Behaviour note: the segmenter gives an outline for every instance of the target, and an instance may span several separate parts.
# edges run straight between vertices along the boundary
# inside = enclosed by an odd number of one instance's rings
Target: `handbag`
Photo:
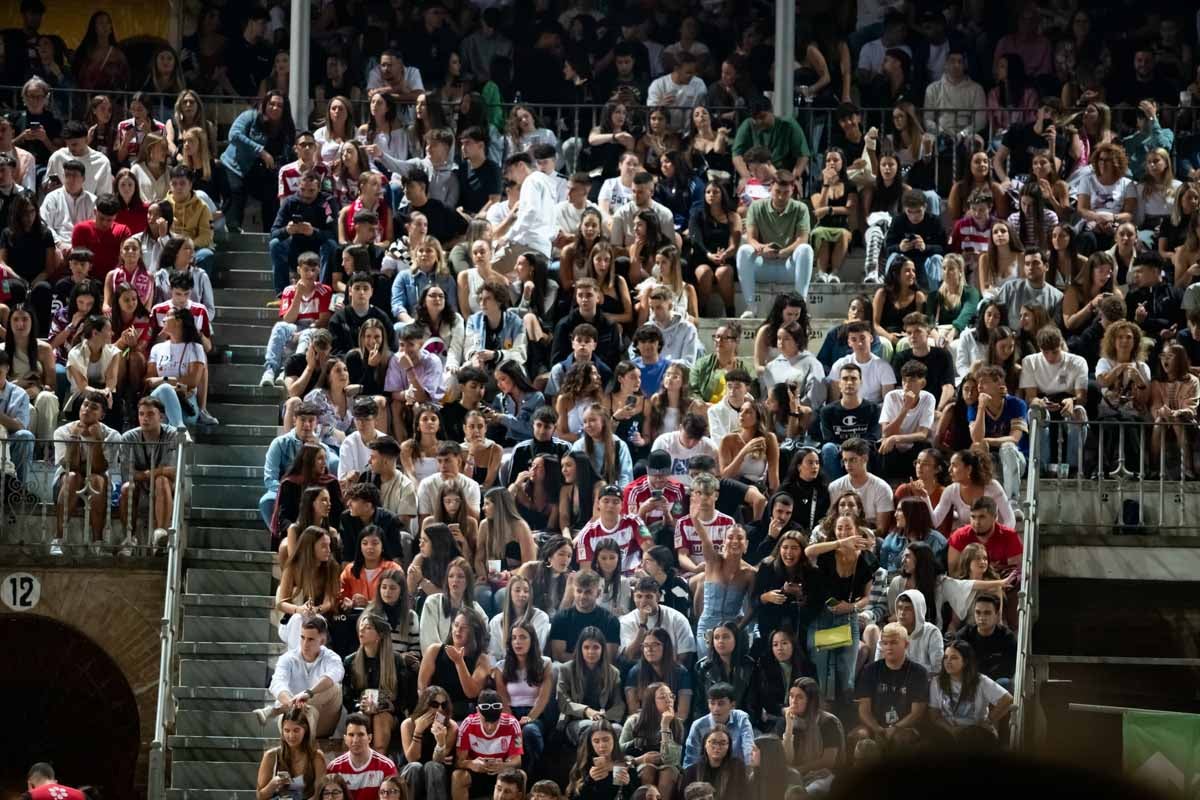
[[[846,615],[847,622],[827,628],[819,629],[814,632],[814,645],[817,651],[836,649],[851,646],[853,642],[853,633],[849,615]],[[853,590],[853,575],[851,575],[851,588],[848,593],[847,602],[852,602]]]

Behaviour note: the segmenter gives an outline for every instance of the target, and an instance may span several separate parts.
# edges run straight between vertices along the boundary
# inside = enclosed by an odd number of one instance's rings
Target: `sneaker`
[[[281,372],[275,376],[274,385],[278,387],[282,387],[286,385],[285,380],[285,375]]]
[[[60,557],[64,555],[61,538],[55,538],[50,541],[48,553],[51,557]]]
[[[167,530],[163,528],[157,528],[153,531],[152,538],[153,547],[157,549],[164,549],[167,547],[169,540],[169,534]]]
[[[741,319],[752,319],[757,317],[757,313],[755,309],[750,308],[745,309],[740,316]]]
[[[127,535],[121,543],[117,554],[123,557],[132,557],[134,550],[138,545],[137,538],[131,535]]]
[[[277,712],[275,704],[270,704],[263,707],[252,710],[260,725],[266,726],[268,720],[275,716]]]
[[[828,283],[829,274],[822,271],[816,271],[813,276],[813,282],[818,283]]]
[[[210,426],[215,426],[219,425],[219,420],[212,415],[205,409],[199,409],[197,416],[197,420],[200,424]]]
[[[272,386],[275,384],[276,374],[272,368],[267,367],[261,376],[259,386],[264,388]]]
[[[870,270],[864,277],[863,282],[869,284],[882,284],[882,278],[877,270]]]
[[[279,308],[281,305],[281,298],[277,298],[267,302],[265,307],[272,308]]]
[[[825,279],[826,283],[833,284],[839,284],[842,282],[838,276],[831,273],[827,273]]]
[[[104,543],[101,541],[93,541],[88,547],[89,554],[93,556],[104,556]]]

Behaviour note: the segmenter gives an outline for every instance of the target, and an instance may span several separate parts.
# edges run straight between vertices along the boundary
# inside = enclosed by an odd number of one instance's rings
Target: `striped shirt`
[[[360,769],[352,763],[350,752],[345,752],[330,763],[326,773],[340,775],[348,786],[351,800],[378,800],[380,785],[385,778],[398,774],[393,760],[371,749],[369,760]]]
[[[640,518],[635,515],[622,514],[612,529],[607,528],[599,516],[592,519],[580,532],[576,540],[576,556],[578,563],[591,563],[597,545],[604,539],[613,539],[622,551],[622,571],[626,574],[631,574],[640,565],[642,557],[641,543],[643,539],[651,540],[649,532]]]

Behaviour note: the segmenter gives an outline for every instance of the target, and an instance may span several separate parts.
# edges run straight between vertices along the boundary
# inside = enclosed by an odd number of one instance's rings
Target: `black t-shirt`
[[[597,606],[591,612],[583,613],[572,607],[559,612],[553,619],[548,640],[563,640],[566,644],[566,653],[573,654],[580,633],[587,627],[592,626],[600,629],[609,644],[620,644],[620,626],[617,617],[603,607]]]
[[[426,216],[428,223],[428,234],[444,244],[450,242],[466,233],[467,222],[461,215],[438,200],[433,198],[428,198],[426,203],[419,208],[410,205],[405,211],[400,221],[403,226],[407,226],[409,218],[414,211],[419,211]]]
[[[307,365],[306,354],[297,353],[289,357],[285,363],[284,370],[284,378],[298,378],[303,374]],[[309,381],[298,396],[303,397],[315,388],[320,377],[320,370],[315,370]]]
[[[823,441],[839,444],[851,438],[857,437],[875,441],[880,438],[879,433],[880,405],[869,401],[862,401],[859,406],[853,409],[847,409],[839,402],[823,406],[820,411],[821,437]]]
[[[240,34],[227,45],[225,57],[230,82],[240,95],[247,97],[257,96],[259,82],[269,75],[273,67],[273,56],[271,50],[262,42],[249,43]]]
[[[1031,123],[1011,125],[1002,138],[1001,143],[1009,149],[1010,155],[1008,170],[1009,176],[1028,175],[1032,170],[1032,160],[1034,153],[1049,148],[1045,136],[1036,132]],[[1056,130],[1055,145],[1055,153],[1064,154],[1069,152],[1070,143],[1063,132]]]
[[[854,574],[846,578],[837,573],[836,552],[827,552],[818,556],[816,563],[816,574],[813,587],[809,592],[809,606],[813,605],[815,599],[817,605],[824,606],[830,600],[838,602],[854,602],[862,598],[870,589],[879,562],[871,552],[862,552],[857,559]]]
[[[510,474],[516,476],[530,467],[534,458],[541,455],[551,455],[557,458],[561,458],[563,454],[570,450],[571,444],[553,438],[549,441],[543,442],[532,438],[517,444],[513,450],[510,468]]]
[[[731,479],[721,478],[718,496],[715,506],[718,511],[732,517],[736,520],[740,519],[740,511],[745,502],[745,497],[752,487],[748,484]]]
[[[25,112],[18,118],[15,131],[18,135],[23,132],[33,123],[38,123],[43,127],[48,138],[53,141],[61,136],[63,124],[51,111],[48,105],[45,111],[39,114]],[[38,139],[27,139],[21,143],[21,147],[31,153],[39,166],[46,166],[52,151]]]
[[[967,625],[959,629],[957,638],[970,644],[975,651],[980,673],[993,679],[1012,678],[1015,673],[1015,666],[1017,650],[1016,638],[1012,631],[1002,625],[997,625],[990,636],[982,637],[976,625]]]
[[[329,325],[329,329],[333,337],[333,354],[342,356],[358,346],[358,334],[363,323],[368,319],[377,319],[384,327],[386,340],[390,351],[395,352],[396,346],[393,322],[389,313],[375,305],[368,305],[366,314],[360,316],[348,303],[332,315]]]
[[[460,188],[460,204],[465,212],[475,214],[486,205],[490,196],[502,194],[502,177],[500,168],[494,161],[486,160],[477,170],[464,160],[460,162],[458,169]]]
[[[386,395],[385,389],[386,369],[382,376],[376,368],[368,367],[361,351],[356,348],[345,354],[345,361],[351,384],[361,385],[361,396],[367,396]]]
[[[931,347],[930,351],[924,356],[918,356],[910,349],[899,354],[894,364],[895,373],[898,377],[902,368],[909,360],[915,360],[924,364],[928,369],[925,389],[934,397],[935,401],[940,401],[943,388],[947,385],[953,385],[955,374],[955,369],[948,351],[937,347]]]
[[[7,264],[28,282],[46,269],[46,251],[54,247],[53,236],[44,223],[39,222],[37,228],[25,234],[14,234],[12,228],[6,228],[0,235],[0,249],[5,250]]]
[[[464,423],[469,410],[458,401],[444,405],[440,412],[442,436],[445,440],[459,442],[465,441]]]
[[[855,684],[855,700],[868,699],[872,700],[872,713],[878,723],[885,727],[891,727],[909,715],[914,703],[929,703],[929,674],[925,668],[907,658],[899,670],[890,669],[884,660],[880,659],[864,667]]]

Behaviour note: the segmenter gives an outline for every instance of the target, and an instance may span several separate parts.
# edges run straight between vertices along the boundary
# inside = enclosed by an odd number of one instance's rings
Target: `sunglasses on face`
[[[445,707],[446,703],[440,700],[430,700],[428,703],[429,708],[435,709],[439,709]]]

